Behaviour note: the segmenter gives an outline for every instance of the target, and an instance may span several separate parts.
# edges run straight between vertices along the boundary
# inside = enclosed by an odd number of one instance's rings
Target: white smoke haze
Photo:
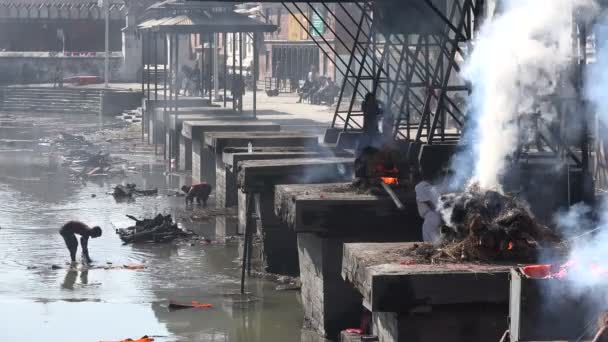
[[[591,209],[583,205],[578,205],[571,207],[570,211],[564,215],[559,216],[558,225],[563,231],[564,236],[569,240],[570,248],[566,278],[572,291],[578,295],[592,295],[598,307],[605,307],[608,303],[608,262],[608,247],[608,212],[605,202],[600,210],[602,214],[597,223],[590,217]]]
[[[501,191],[500,177],[504,174],[508,161],[516,151],[521,132],[517,121],[528,120],[532,113],[538,112],[544,97],[555,92],[560,76],[570,63],[572,55],[572,14],[574,9],[588,9],[594,5],[593,0],[508,0],[504,2],[503,12],[483,26],[475,43],[474,49],[464,69],[464,77],[473,83],[473,91],[469,105],[469,123],[472,129],[468,138],[471,142],[472,151],[466,151],[463,155],[470,155],[473,159],[460,156],[454,158],[452,167],[455,173],[455,179],[461,180],[470,178],[461,174],[468,169],[464,163],[473,164],[473,180],[477,182],[482,189],[493,189]]]
[[[571,239],[581,235],[593,228],[597,224],[592,219],[593,210],[591,207],[583,203],[577,203],[569,208],[567,211],[558,212],[555,216],[554,220],[558,230],[565,239]]]
[[[599,222],[590,222],[589,217],[589,209],[583,206],[573,206],[567,214],[559,217],[558,226],[564,231],[564,235],[573,239],[569,256],[573,266],[568,271],[567,279],[575,290],[580,293],[595,289],[598,306],[608,306],[608,201],[605,199],[601,201],[598,210]],[[608,100],[606,96],[608,88],[608,44],[604,41],[608,36],[608,18],[604,18],[602,22],[594,28],[597,43],[595,63],[588,66],[585,82],[585,95],[597,116],[598,124],[597,138],[603,140],[607,135],[606,127],[608,127]],[[589,232],[578,239],[576,234],[580,234],[580,229]],[[599,287],[603,291],[596,291]]]

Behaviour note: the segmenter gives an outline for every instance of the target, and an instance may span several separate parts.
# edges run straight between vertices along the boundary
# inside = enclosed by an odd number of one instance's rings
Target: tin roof
[[[196,11],[191,11],[169,15],[163,15],[159,18],[147,20],[138,25],[139,29],[145,31],[173,33],[204,33],[227,32],[273,32],[277,29],[275,25],[267,24],[242,14],[236,13],[230,9],[205,8],[203,9],[199,7]]]
[[[101,17],[100,10],[97,0],[0,0],[0,19],[92,19],[96,19]],[[110,0],[110,13],[112,20],[125,16],[125,5],[124,0]]]
[[[0,0],[0,5],[26,6],[53,5],[66,5],[70,6],[77,5],[93,5],[97,6],[98,0]],[[110,0],[111,5],[124,5],[124,0]]]

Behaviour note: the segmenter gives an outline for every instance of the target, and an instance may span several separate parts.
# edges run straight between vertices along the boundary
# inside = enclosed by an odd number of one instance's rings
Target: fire
[[[525,275],[531,278],[548,278],[563,279],[567,277],[570,271],[583,272],[587,273],[595,277],[603,277],[608,276],[608,269],[600,264],[592,263],[584,264],[572,260],[560,265],[543,264],[537,265],[531,265],[523,267],[522,270]]]
[[[395,185],[399,184],[398,179],[399,178],[393,177],[381,177],[382,182],[388,185]]]

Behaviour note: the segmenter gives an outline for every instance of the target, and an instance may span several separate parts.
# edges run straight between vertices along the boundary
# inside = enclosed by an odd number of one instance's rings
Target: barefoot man
[[[91,261],[88,250],[88,239],[100,237],[102,234],[101,228],[97,226],[91,228],[82,222],[74,221],[70,221],[63,225],[60,230],[60,234],[63,238],[70,253],[72,263],[76,263],[76,254],[78,246],[76,235],[80,235],[80,240],[82,248],[82,253],[84,260],[87,264],[92,262]]]

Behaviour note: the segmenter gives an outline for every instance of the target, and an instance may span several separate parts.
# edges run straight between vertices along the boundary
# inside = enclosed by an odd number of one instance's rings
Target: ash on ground
[[[438,209],[442,216],[444,223],[441,229],[442,241],[439,246],[430,249],[427,245],[415,253],[428,259],[452,261],[480,261],[489,262],[498,261],[521,262],[536,261],[543,250],[547,249],[556,250],[563,247],[560,237],[552,230],[539,222],[530,211],[526,203],[512,196],[489,190],[482,190],[475,184],[471,184],[465,191],[441,196]]]

